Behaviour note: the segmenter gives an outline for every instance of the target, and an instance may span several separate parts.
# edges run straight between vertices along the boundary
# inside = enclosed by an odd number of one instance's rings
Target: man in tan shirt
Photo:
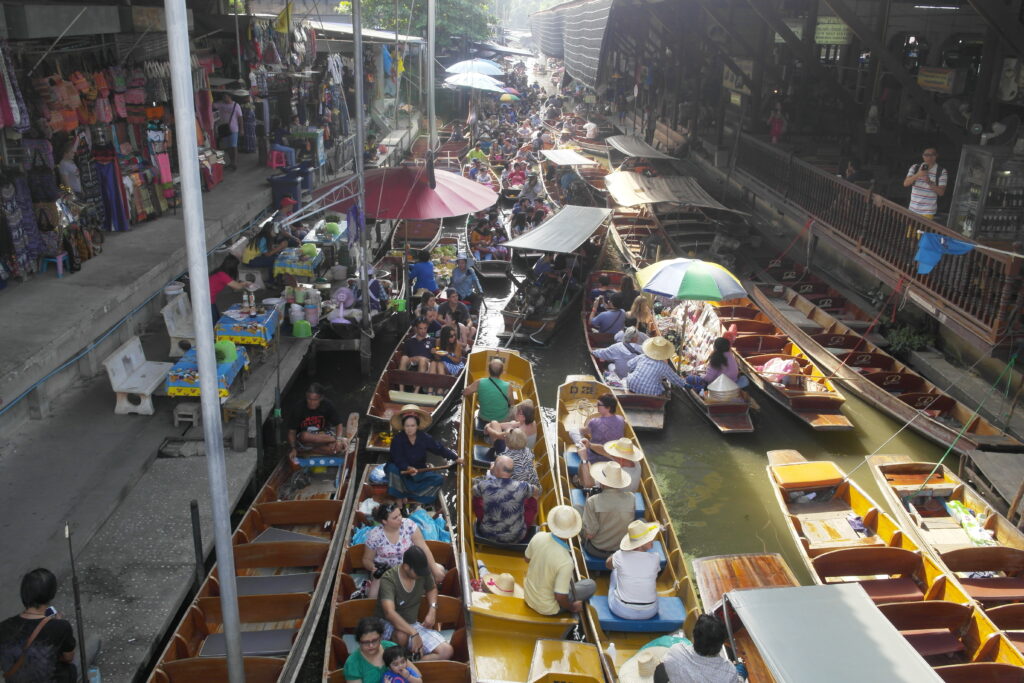
[[[618,462],[610,461],[593,464],[590,469],[591,475],[602,491],[587,500],[583,513],[582,533],[585,540],[582,548],[589,554],[604,560],[618,550],[619,543],[628,530],[628,526],[634,519],[634,494],[627,490],[631,479]]]

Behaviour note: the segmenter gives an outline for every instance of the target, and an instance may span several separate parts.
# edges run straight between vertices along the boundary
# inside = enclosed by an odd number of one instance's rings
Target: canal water
[[[681,396],[670,402],[662,432],[640,432],[640,440],[671,514],[684,551],[690,558],[745,552],[780,552],[802,582],[810,582],[775,500],[765,472],[767,450],[795,449],[811,460],[832,460],[848,472],[864,462],[864,455],[875,453],[904,453],[920,460],[937,461],[944,451],[901,425],[848,393],[844,411],[856,427],[852,432],[815,433],[755,389],[752,394],[760,408],[754,412],[755,433],[724,437]],[[547,346],[517,344],[514,348],[532,362],[546,420],[553,421],[557,387],[569,374],[593,374],[578,319],[570,317]],[[353,410],[364,415],[378,375],[359,377],[357,355],[321,354],[317,363],[316,380],[327,382],[343,417]],[[487,307],[481,318],[478,348],[500,346],[498,335],[504,328],[500,311],[511,293],[510,281],[485,282]],[[433,429],[434,434],[454,447],[459,408],[454,409]],[[391,334],[376,339],[374,353],[375,366],[384,364],[398,340]],[[885,508],[867,466],[856,469],[852,478]],[[292,397],[293,401],[301,398],[301,385]]]

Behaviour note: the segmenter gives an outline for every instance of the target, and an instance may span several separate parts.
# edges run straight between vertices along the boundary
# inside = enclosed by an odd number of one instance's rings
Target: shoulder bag
[[[5,680],[10,680],[13,675],[17,673],[24,664],[26,659],[28,650],[37,638],[43,628],[54,617],[51,615],[44,618],[39,622],[26,641],[22,648],[22,653],[18,659],[11,668],[3,672]]]

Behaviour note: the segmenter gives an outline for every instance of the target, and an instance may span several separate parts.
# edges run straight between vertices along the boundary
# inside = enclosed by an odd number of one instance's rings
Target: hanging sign
[[[804,20],[798,18],[796,19],[785,19],[784,22],[789,29],[799,40],[803,38]],[[775,32],[774,37],[774,43],[779,44],[785,43],[785,39],[779,34]]]
[[[722,83],[724,88],[733,92],[750,95],[750,90],[747,84],[752,78],[753,66],[752,60],[748,59],[737,59],[734,60],[737,67],[747,76],[747,80],[745,80],[735,73],[729,65],[723,66],[723,79]]]
[[[830,16],[818,17],[815,33],[815,43],[821,45],[848,45],[852,42],[853,34],[852,29],[844,23],[838,17]]]
[[[964,69],[959,69],[921,66],[918,71],[916,79],[919,86],[925,90],[945,94],[960,94],[964,91],[966,73]]]

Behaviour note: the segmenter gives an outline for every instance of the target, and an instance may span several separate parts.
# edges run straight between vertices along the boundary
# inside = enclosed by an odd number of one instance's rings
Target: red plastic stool
[[[283,168],[287,166],[287,160],[284,152],[277,150],[269,150],[268,167],[273,168]]]

